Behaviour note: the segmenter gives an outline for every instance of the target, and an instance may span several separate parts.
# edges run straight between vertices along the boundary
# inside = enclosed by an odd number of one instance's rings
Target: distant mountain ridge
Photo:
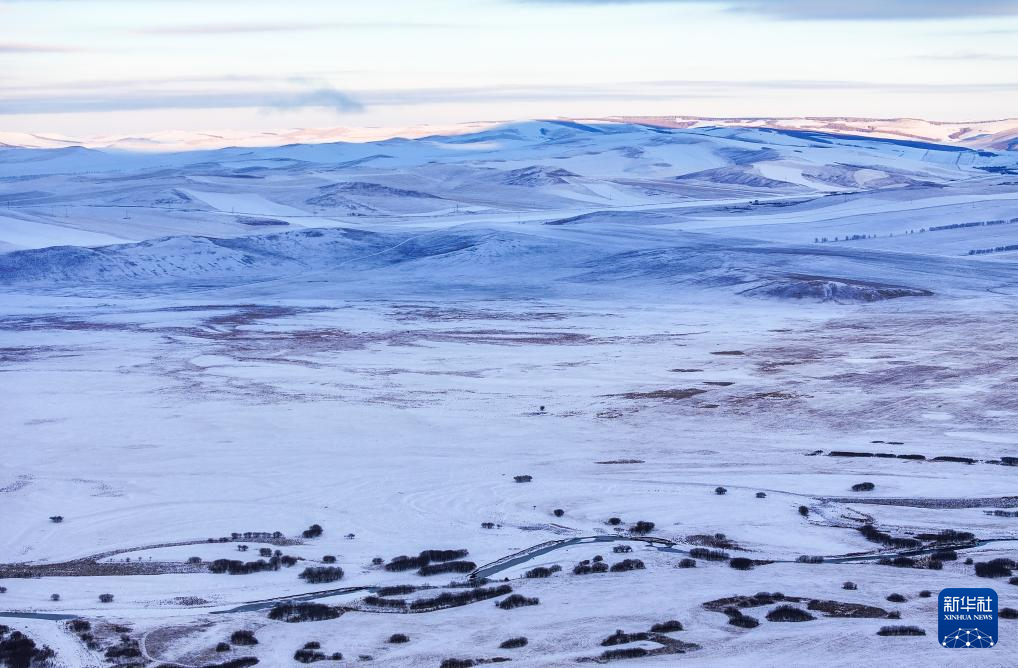
[[[229,147],[264,147],[341,142],[376,142],[396,138],[417,139],[432,136],[463,136],[477,142],[476,136],[491,132],[490,139],[505,138],[497,129],[517,124],[521,121],[500,120],[462,123],[397,127],[359,127],[304,128],[258,131],[169,131],[118,136],[71,137],[57,134],[41,134],[0,131],[0,147],[40,148],[45,149],[76,147],[115,149],[135,151],[182,151],[217,149]],[[576,125],[637,124],[652,127],[679,129],[722,127],[807,131],[878,138],[910,140],[991,150],[1018,150],[1018,118],[975,121],[934,121],[912,118],[810,117],[711,117],[674,115],[656,116],[615,116],[596,118],[550,118],[550,122]]]

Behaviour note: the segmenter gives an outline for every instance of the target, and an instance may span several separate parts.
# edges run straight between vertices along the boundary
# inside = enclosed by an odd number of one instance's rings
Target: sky
[[[222,129],[253,130],[310,127],[396,127],[478,121],[631,115],[916,117],[949,121],[1018,117],[1018,0],[286,0],[0,0],[0,130],[82,136]]]

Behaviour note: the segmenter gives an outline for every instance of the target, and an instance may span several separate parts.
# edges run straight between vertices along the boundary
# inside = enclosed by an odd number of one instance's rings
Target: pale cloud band
[[[733,12],[746,12],[792,20],[906,20],[974,18],[992,16],[1018,16],[1018,0],[859,0],[685,0],[515,0],[522,3],[532,4],[593,6],[655,4],[717,6]]]

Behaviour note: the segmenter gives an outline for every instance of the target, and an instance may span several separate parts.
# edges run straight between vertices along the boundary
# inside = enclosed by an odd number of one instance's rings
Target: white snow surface
[[[297,666],[293,653],[314,640],[341,665],[438,666],[446,659],[512,658],[514,665],[563,667],[612,649],[643,648],[651,653],[622,665],[758,666],[969,665],[969,658],[937,643],[936,593],[942,588],[993,586],[1003,607],[1018,608],[1018,587],[978,576],[966,561],[1016,557],[1018,410],[1013,343],[1018,283],[1018,180],[1018,158],[1002,148],[943,139],[939,124],[876,123],[870,137],[830,134],[833,122],[720,123],[606,122],[541,121],[398,139],[152,153],[63,147],[0,149],[0,444],[0,622],[54,648],[58,667],[99,666],[124,635],[146,665],[209,666],[250,655],[264,666]],[[467,573],[392,572],[372,560],[457,548],[494,579],[540,604],[502,611],[493,599],[413,614],[370,607],[366,588],[408,584],[433,587],[391,599],[461,593]],[[812,600],[876,606],[876,617],[837,617],[815,609],[812,622],[768,621],[777,600],[742,609],[759,627],[734,627],[711,600],[779,591],[804,610]],[[268,619],[273,602],[299,595],[343,613],[332,620],[293,623]],[[258,560],[261,549],[280,550],[296,564],[242,575],[209,572],[214,559]],[[1000,642],[979,656],[981,666],[1018,664],[1014,619],[1000,619]],[[909,551],[865,538],[866,526],[923,544],[909,568],[877,563]],[[676,566],[705,544],[757,562],[750,571],[697,557],[695,569]],[[673,618],[684,630],[611,647],[600,643],[619,628],[632,634]],[[593,558],[642,560],[643,570],[575,575],[574,566]],[[947,528],[974,536],[941,539],[960,557],[929,569],[934,535]],[[297,574],[329,563],[345,570],[339,581],[309,585]],[[635,537],[628,529],[642,519],[661,543],[592,541]],[[254,631],[259,644],[214,651],[240,628]],[[516,561],[499,561],[547,542],[578,541]],[[926,636],[877,636],[889,624],[920,627]],[[90,622],[93,647],[69,628],[71,617]],[[525,577],[537,566],[562,568],[547,578]],[[503,650],[502,641],[523,636],[527,646]],[[312,523],[325,528],[320,537],[301,537]],[[798,563],[801,555],[824,556],[824,563]],[[983,135],[1005,126],[969,124]]]

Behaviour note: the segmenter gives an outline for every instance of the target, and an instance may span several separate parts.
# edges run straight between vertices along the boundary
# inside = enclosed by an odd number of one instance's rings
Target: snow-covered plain
[[[644,123],[533,122],[416,139],[159,153],[73,148],[0,149],[0,587],[0,621],[57,650],[57,665],[205,666],[250,656],[267,666],[295,666],[294,652],[313,640],[343,665],[439,666],[445,659],[511,658],[518,665],[563,666],[616,649],[646,649],[623,665],[758,666],[856,666],[891,659],[918,665],[970,665],[937,644],[936,592],[945,587],[994,586],[1004,607],[1018,607],[1018,586],[977,577],[964,559],[1016,558],[1018,496],[1018,401],[1013,344],[1018,298],[1018,251],[968,252],[1018,245],[1018,153],[957,146],[754,127],[661,127]],[[393,572],[374,562],[431,549],[462,549],[483,574],[540,603],[504,611],[491,599],[415,613],[364,602],[378,587],[410,584],[432,588],[388,599],[464,592],[468,574]],[[767,621],[774,596],[742,611],[760,621],[755,629],[732,626],[717,599],[767,591],[799,600],[876,606],[870,617],[831,616],[819,602],[809,623]],[[290,596],[333,607],[334,620],[293,623],[268,619],[273,604]],[[209,572],[214,559],[258,560],[260,548],[293,556],[296,565],[241,575]],[[1018,622],[1002,618],[999,644],[978,657],[987,667],[1018,664]],[[695,556],[695,569],[676,566],[705,545],[757,562],[749,571]],[[633,634],[673,618],[685,628],[614,646],[601,645],[617,628]],[[598,555],[610,564],[640,558],[644,569],[576,575],[573,567]],[[308,584],[297,574],[330,562],[346,571],[338,582]],[[214,649],[241,628],[254,631],[259,644]],[[887,624],[921,627],[926,637],[876,636]],[[884,544],[858,530],[866,526],[921,547]],[[954,547],[959,558],[928,568],[937,548]],[[918,549],[907,568],[877,563]],[[654,522],[646,543],[629,530],[638,521]],[[89,620],[91,639],[71,631],[72,618]],[[545,579],[525,576],[538,566],[563,568]],[[499,643],[523,635],[526,646],[504,650]],[[946,528],[975,535],[933,539]],[[321,537],[300,536],[313,523],[324,527]]]

